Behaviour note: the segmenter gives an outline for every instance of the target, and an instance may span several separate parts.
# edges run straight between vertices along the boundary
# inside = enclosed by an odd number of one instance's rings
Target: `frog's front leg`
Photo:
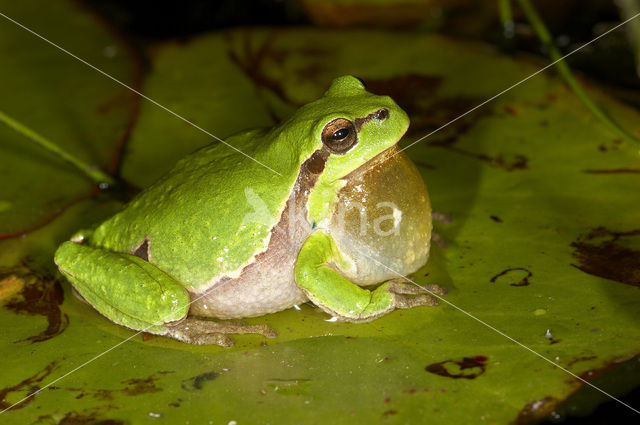
[[[275,332],[264,325],[246,325],[236,322],[218,322],[195,319],[187,316],[190,304],[190,296],[184,287],[177,281],[150,263],[134,255],[119,253],[71,242],[65,242],[56,250],[55,261],[63,275],[69,279],[80,295],[102,314],[117,324],[133,329],[170,337],[193,344],[214,344],[228,347],[233,345],[233,340],[225,334],[232,333],[259,333],[269,337],[276,336]]]
[[[332,237],[321,231],[316,231],[306,240],[298,256],[295,268],[296,283],[301,287],[312,302],[330,314],[342,320],[353,322],[363,322],[370,321],[397,308],[411,308],[416,306],[427,305],[434,306],[439,304],[439,300],[430,294],[426,294],[424,289],[412,284],[400,282],[396,279],[384,283],[373,291],[369,291],[354,284],[337,272],[331,265],[332,264],[339,268],[345,264],[345,260],[339,251]],[[436,285],[431,285],[426,291],[442,295],[446,293],[444,289]]]

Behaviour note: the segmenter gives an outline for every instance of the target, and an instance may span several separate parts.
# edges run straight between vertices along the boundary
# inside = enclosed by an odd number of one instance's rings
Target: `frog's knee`
[[[72,259],[76,258],[80,254],[80,250],[78,248],[78,244],[70,241],[66,241],[61,244],[57,249],[54,255],[54,261],[57,266],[63,271],[67,269]]]
[[[59,270],[65,274],[69,274],[73,275],[81,270],[87,267],[82,265],[91,261],[99,254],[101,250],[93,247],[70,241],[65,241],[57,249],[54,255],[54,263],[58,266]]]

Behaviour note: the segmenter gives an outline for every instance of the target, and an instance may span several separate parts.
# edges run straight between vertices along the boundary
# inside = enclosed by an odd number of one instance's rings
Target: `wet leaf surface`
[[[46,319],[2,308],[4,372],[0,381],[3,405],[12,404],[130,337],[128,341],[38,393],[3,416],[10,422],[97,423],[296,423],[526,423],[553,410],[582,385],[579,381],[449,305],[398,311],[367,324],[328,323],[326,314],[309,305],[249,321],[266,324],[279,332],[279,338],[267,340],[255,335],[237,335],[235,348],[191,346],[162,338],[144,338],[109,322],[73,296],[64,282],[61,310],[69,325],[55,337],[39,342],[24,340],[46,328]],[[638,148],[621,143],[587,112],[558,79],[542,74],[408,149],[429,187],[435,210],[452,215],[452,222],[435,224],[448,247],[434,247],[429,264],[413,276],[418,284],[437,283],[449,289],[448,301],[585,379],[640,352],[640,297],[633,268],[640,253],[637,217],[640,198],[638,173],[588,172],[584,170],[636,170],[639,165]],[[299,105],[320,95],[334,76],[349,73],[363,78],[374,92],[391,95],[410,113],[413,124],[404,145],[420,138],[538,69],[528,58],[508,58],[483,45],[461,43],[434,36],[366,31],[255,30],[201,36],[184,44],[166,44],[153,50],[153,70],[142,87],[146,94],[221,138],[251,126],[272,125]],[[127,180],[144,187],[168,169],[177,158],[210,141],[209,137],[152,105],[144,104],[124,157],[122,172]],[[53,279],[53,248],[73,231],[110,214],[119,204],[96,199],[76,204],[46,226],[24,236],[0,241],[0,264],[8,270],[26,266]],[[639,115],[592,88],[592,95],[636,135],[640,132]],[[21,286],[7,285],[10,298],[21,292]]]

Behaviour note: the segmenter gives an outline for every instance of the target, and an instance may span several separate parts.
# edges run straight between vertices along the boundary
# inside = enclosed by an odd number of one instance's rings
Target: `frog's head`
[[[382,153],[395,147],[409,127],[409,117],[389,96],[378,96],[367,92],[361,80],[351,76],[343,76],[335,79],[318,103],[322,103],[327,113],[323,115],[314,129],[316,135],[330,154],[323,173],[325,181],[332,181],[342,178],[377,157]]]
[[[321,98],[305,106],[298,111],[298,119],[306,122],[316,149],[323,149],[328,155],[321,178],[327,183],[344,177],[355,170],[371,161],[382,153],[395,147],[408,128],[409,120],[407,115],[389,96],[379,96],[367,92],[361,80],[352,76],[343,76],[335,79]]]

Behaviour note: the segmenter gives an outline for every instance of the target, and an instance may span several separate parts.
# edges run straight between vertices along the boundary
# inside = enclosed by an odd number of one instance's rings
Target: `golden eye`
[[[322,132],[322,143],[328,148],[330,152],[338,154],[344,154],[354,146],[357,142],[357,134],[354,124],[349,120],[342,118],[337,118],[326,125]]]

